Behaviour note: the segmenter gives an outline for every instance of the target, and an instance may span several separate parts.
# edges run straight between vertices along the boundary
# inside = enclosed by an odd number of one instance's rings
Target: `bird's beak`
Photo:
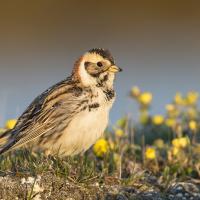
[[[118,73],[116,72],[121,72],[122,70],[122,69],[115,65],[113,65],[109,67],[108,70],[109,72]]]

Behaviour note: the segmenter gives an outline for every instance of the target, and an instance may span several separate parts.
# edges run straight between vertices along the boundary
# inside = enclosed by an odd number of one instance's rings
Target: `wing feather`
[[[17,124],[13,130],[11,136],[9,140],[0,150],[0,154],[17,148],[34,140],[45,134],[47,134],[54,130],[63,122],[67,126],[70,121],[71,117],[78,112],[78,106],[77,108],[78,103],[83,96],[75,94],[69,89],[73,86],[62,82],[56,85],[49,90],[48,94],[46,94],[46,91],[41,95],[34,100],[33,102],[22,115],[19,119]],[[58,88],[60,88],[62,98],[59,98],[59,93]],[[53,99],[51,103],[50,94]]]

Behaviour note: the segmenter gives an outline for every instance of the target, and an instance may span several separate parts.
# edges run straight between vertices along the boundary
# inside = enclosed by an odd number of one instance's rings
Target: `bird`
[[[6,132],[0,136],[0,154],[15,150],[21,147],[31,147],[33,151],[41,151],[48,155],[55,155],[65,156],[74,155],[85,152],[87,150],[102,136],[108,124],[109,114],[116,97],[116,94],[114,88],[114,82],[117,72],[121,72],[123,70],[116,65],[114,59],[109,50],[101,48],[94,48],[84,53],[75,63],[71,75],[63,80],[54,85],[35,98],[31,104],[27,108],[18,119],[15,127],[11,130]]]

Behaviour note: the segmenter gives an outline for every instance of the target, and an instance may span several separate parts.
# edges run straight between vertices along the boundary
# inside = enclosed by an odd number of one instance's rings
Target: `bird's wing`
[[[80,106],[77,102],[79,102],[82,97],[82,91],[80,87],[72,85],[62,81],[43,93],[33,101],[33,102],[22,115],[19,119],[18,122],[12,132],[12,135],[6,144],[0,150],[0,154],[6,151],[10,150],[15,149],[31,141],[36,139],[42,135],[54,130],[59,126],[60,126],[62,122],[67,126],[71,119],[78,111]]]
[[[67,85],[71,86],[70,85],[71,81],[71,77],[68,78],[54,85],[45,91],[37,97],[34,100],[27,108],[19,118],[16,124],[14,129],[12,130],[14,131],[13,134],[15,134],[15,131],[13,130],[16,130],[21,127],[21,125],[25,124],[26,123],[27,125],[29,120],[33,120],[34,117],[40,112],[46,98],[56,92],[54,91]]]

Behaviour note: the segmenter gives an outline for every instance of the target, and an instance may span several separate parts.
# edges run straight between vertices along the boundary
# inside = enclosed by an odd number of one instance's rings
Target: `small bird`
[[[115,99],[115,92],[113,88],[113,84],[116,73],[122,71],[122,69],[116,66],[113,58],[109,50],[105,50],[100,48],[95,48],[88,51],[75,62],[71,76],[54,85],[45,91],[33,101],[19,118],[15,126],[12,130],[6,132],[0,136],[0,154],[25,146],[32,147],[33,150],[42,151],[49,155],[73,155],[84,152],[95,143],[98,138],[101,137],[108,123],[109,113]]]

